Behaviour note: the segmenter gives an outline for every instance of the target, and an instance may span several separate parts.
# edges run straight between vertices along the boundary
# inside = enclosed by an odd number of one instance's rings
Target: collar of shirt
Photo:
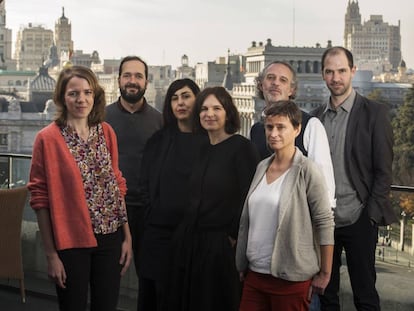
[[[131,114],[131,112],[126,110],[121,103],[121,97],[119,97],[117,103],[117,105],[121,111]],[[147,102],[145,96],[143,99],[144,101],[142,107],[138,110],[132,113],[139,113],[145,110],[147,105]]]
[[[338,108],[341,108],[347,112],[350,112],[353,106],[355,100],[356,94],[355,90],[353,88],[351,92],[351,93],[348,97]],[[331,105],[330,101],[330,97],[329,97],[326,102],[325,107],[323,114],[324,114],[329,110],[335,111],[338,109],[333,108]]]

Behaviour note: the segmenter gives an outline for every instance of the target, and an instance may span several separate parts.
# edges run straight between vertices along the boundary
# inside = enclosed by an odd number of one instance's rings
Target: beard
[[[327,85],[327,86],[330,91],[332,95],[337,96],[341,96],[345,94],[349,91],[350,87],[350,84],[333,84],[331,85]]]
[[[140,101],[143,97],[146,91],[146,88],[142,89],[141,87],[136,84],[128,84],[123,87],[125,88],[120,88],[120,93],[122,98],[127,102],[131,104],[134,104]],[[127,90],[128,87],[133,87],[137,89],[139,91],[135,93],[129,93]]]
[[[281,91],[274,94],[270,93],[270,92],[263,93],[263,96],[266,103],[266,105],[270,105],[276,102],[283,100],[288,100],[289,98],[289,96],[285,93]]]

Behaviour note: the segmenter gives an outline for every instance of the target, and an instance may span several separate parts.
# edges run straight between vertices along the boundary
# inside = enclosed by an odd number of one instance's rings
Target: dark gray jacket
[[[367,208],[369,216],[373,220],[379,225],[387,225],[397,221],[396,216],[391,207],[389,195],[392,178],[393,144],[393,134],[388,109],[386,105],[374,102],[356,93],[356,97],[350,115],[346,131],[345,146],[345,164],[350,180],[365,208]],[[311,114],[321,119],[326,107],[324,105],[312,111]]]

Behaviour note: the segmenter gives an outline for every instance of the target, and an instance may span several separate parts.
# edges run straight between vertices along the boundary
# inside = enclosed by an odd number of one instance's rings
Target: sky
[[[72,38],[75,50],[83,50],[84,54],[98,50],[101,59],[118,59],[127,55],[139,55],[150,65],[171,65],[175,68],[180,65],[182,55],[188,55],[189,65],[193,66],[198,62],[214,61],[217,57],[227,55],[228,48],[231,54],[245,53],[253,41],[266,43],[267,38],[271,38],[273,46],[314,46],[319,43],[324,47],[330,39],[333,45],[343,45],[344,21],[348,0],[165,0],[36,0],[4,0],[6,7],[6,27],[13,30],[13,48],[15,43],[17,31],[29,23],[42,25],[46,28],[53,30],[55,23],[62,14],[62,6],[65,10],[65,15],[72,23]],[[414,0],[358,0],[362,21],[370,20],[370,15],[383,15],[383,21],[395,26],[401,21],[402,52],[403,58],[409,68],[414,68]]]

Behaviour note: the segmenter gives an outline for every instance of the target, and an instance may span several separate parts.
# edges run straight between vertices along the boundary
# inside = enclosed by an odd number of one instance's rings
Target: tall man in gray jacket
[[[356,70],[351,52],[342,47],[334,47],[326,50],[322,57],[322,75],[325,82],[330,91],[330,97],[326,104],[310,113],[320,118],[325,127],[327,133],[331,151],[336,185],[335,234],[335,243],[333,265],[330,283],[321,297],[322,310],[340,310],[338,293],[340,282],[341,253],[345,250],[348,270],[354,296],[354,303],[357,310],[380,310],[380,300],[376,289],[375,252],[379,225],[387,225],[397,220],[390,205],[389,195],[392,178],[393,143],[393,135],[387,107],[369,100],[356,92],[352,87],[352,79]]]

